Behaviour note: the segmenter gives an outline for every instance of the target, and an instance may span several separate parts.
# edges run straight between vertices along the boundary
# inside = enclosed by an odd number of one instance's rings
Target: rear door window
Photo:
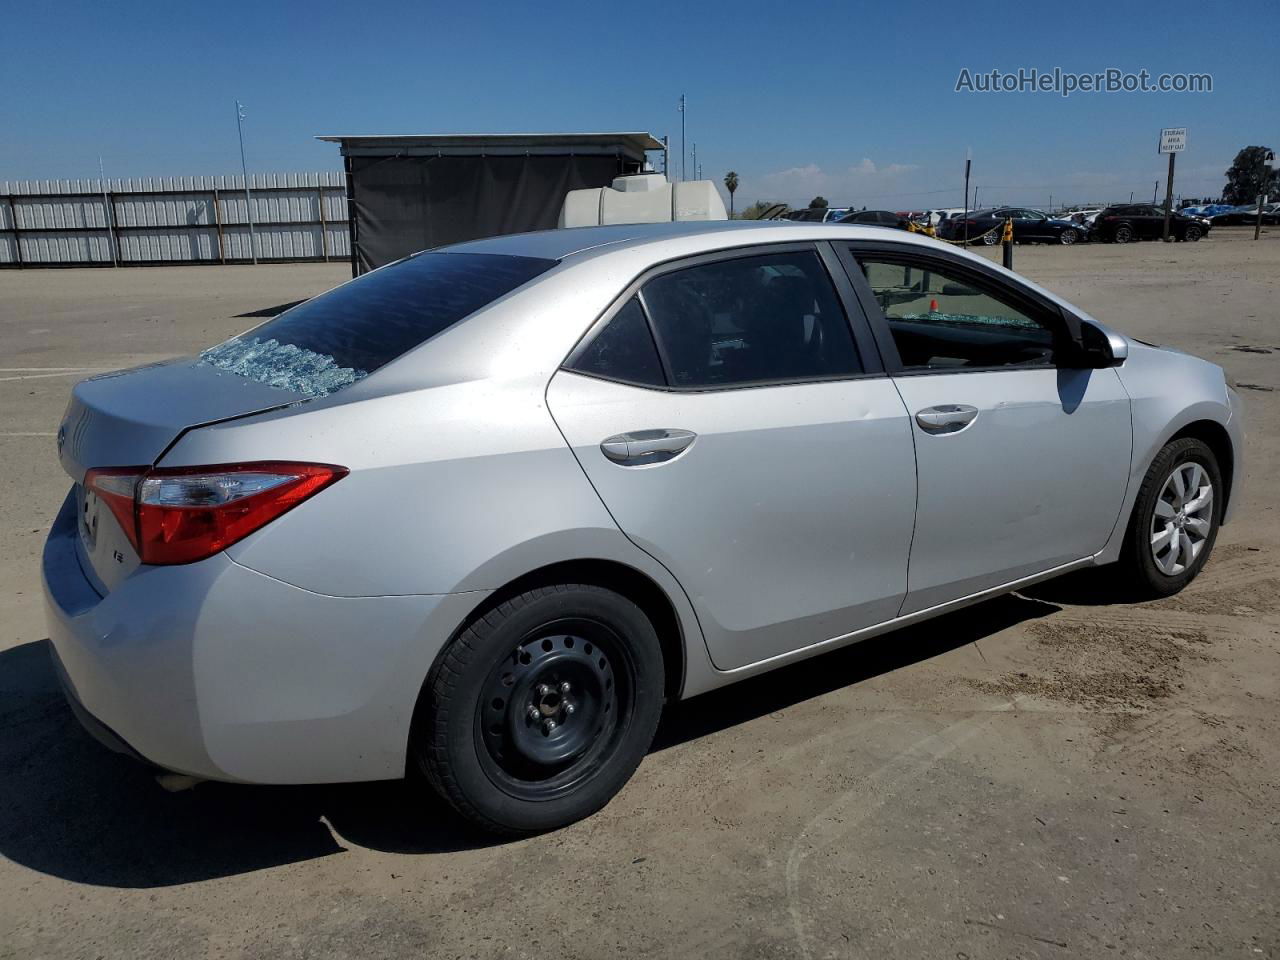
[[[201,354],[202,361],[259,380],[297,389],[309,394],[321,394],[360,379],[555,266],[555,260],[498,255],[461,253],[422,253],[377,270],[301,304],[254,329]]]
[[[816,252],[807,250],[728,259],[677,270],[656,277],[645,285],[641,295],[669,369],[672,386],[694,388],[722,387],[757,383],[839,378],[862,372],[849,324],[832,283]]]
[[[608,379],[648,386],[664,386],[666,382],[661,363],[642,307],[637,297],[632,297],[608,322],[604,328],[574,354],[567,365],[571,369],[581,373]]]

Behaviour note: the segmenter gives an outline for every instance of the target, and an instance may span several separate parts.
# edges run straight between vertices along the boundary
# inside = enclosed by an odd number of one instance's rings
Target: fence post
[[[218,250],[218,260],[220,264],[225,264],[225,256],[223,230],[220,209],[219,191],[216,187],[212,189],[213,202],[213,206],[217,238]]]
[[[14,249],[16,262],[19,268],[25,266],[21,249],[19,226],[13,196],[11,193],[7,198],[11,218],[13,226]]]
[[[321,229],[321,241],[322,257],[325,262],[329,262],[329,256],[327,236],[327,226],[325,208],[324,186],[319,183],[317,189],[319,217]],[[317,177],[318,181],[322,178]]]
[[[108,224],[110,235],[110,241],[116,252],[116,267],[122,265],[125,259],[125,253],[119,242],[118,221],[115,215],[116,192],[109,192],[106,194],[108,205]]]

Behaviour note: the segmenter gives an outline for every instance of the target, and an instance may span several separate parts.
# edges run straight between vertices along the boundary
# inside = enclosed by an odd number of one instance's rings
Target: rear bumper
[[[420,689],[437,651],[484,594],[339,598],[312,593],[242,567],[223,554],[187,566],[141,567],[104,597],[94,591],[77,560],[75,503],[68,497],[51,531],[43,553],[43,574],[50,639],[70,702],[87,729],[114,749],[136,755],[160,767],[205,778],[260,783],[308,783],[394,778],[404,774],[410,721]]]

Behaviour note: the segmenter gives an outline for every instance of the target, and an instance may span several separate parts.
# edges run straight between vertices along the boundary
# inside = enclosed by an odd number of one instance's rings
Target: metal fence
[[[351,249],[344,173],[336,172],[253,175],[249,183],[251,201],[246,200],[243,177],[185,177],[114,180],[0,182],[0,267],[240,263],[252,261],[255,249],[260,262],[348,260]],[[249,213],[251,204],[255,243],[250,245]]]

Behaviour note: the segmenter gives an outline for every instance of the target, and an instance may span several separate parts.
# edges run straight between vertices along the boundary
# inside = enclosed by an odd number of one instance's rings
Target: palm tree
[[[724,178],[724,183],[730,195],[730,217],[732,220],[734,213],[734,195],[739,184],[738,175],[733,171],[729,171]]]

